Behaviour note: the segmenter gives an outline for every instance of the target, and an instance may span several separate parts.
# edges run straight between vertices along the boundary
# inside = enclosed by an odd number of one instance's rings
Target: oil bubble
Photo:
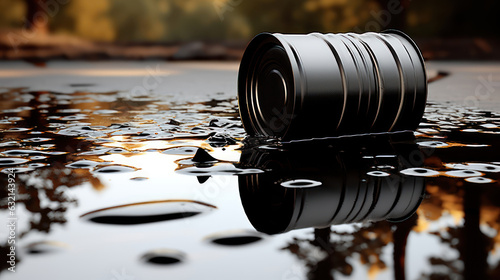
[[[0,158],[0,165],[2,166],[9,165],[13,165],[22,164],[28,162],[29,160],[21,158]]]
[[[77,168],[90,169],[95,167],[101,164],[100,162],[97,162],[89,160],[79,160],[66,165],[66,167],[71,168]]]
[[[34,170],[34,168],[28,167],[17,167],[13,168],[4,168],[0,171],[5,174],[16,173],[24,173],[29,172]]]
[[[430,169],[418,167],[416,168],[411,168],[405,169],[400,171],[401,174],[412,176],[431,177],[437,176],[441,173],[440,172]]]
[[[94,170],[95,172],[100,173],[104,173],[108,174],[112,173],[116,173],[133,172],[137,170],[137,169],[132,167],[120,165],[108,165]]]
[[[376,177],[385,177],[390,176],[390,173],[385,172],[381,171],[380,171],[376,170],[378,171],[373,171],[367,172],[367,176],[368,175]]]
[[[198,148],[199,147],[191,146],[184,146],[182,147],[175,147],[164,150],[162,153],[166,154],[181,155],[193,155],[197,152]]]
[[[463,178],[470,177],[481,176],[484,174],[475,170],[452,170],[450,171],[445,172],[445,175],[452,177],[456,177]]]
[[[295,180],[291,180],[283,182],[280,185],[286,188],[310,188],[320,186],[323,184],[321,182],[307,179],[293,179]]]
[[[449,146],[449,144],[443,142],[437,141],[425,141],[421,142],[418,142],[417,144],[424,147],[432,147],[437,148]]]
[[[465,181],[472,183],[477,183],[481,184],[486,183],[490,183],[494,182],[493,180],[488,178],[482,177],[469,177],[471,178],[466,178]]]
[[[472,163],[460,164],[456,164],[450,163],[452,164],[446,164],[444,165],[450,168],[461,169],[474,170],[482,172],[491,172],[495,173],[500,172],[500,165],[491,164],[485,163]]]

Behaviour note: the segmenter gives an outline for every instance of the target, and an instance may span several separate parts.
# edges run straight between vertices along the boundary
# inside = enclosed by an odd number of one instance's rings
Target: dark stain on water
[[[237,113],[237,100],[216,98],[198,103],[178,102],[162,95],[136,96],[121,92],[90,92],[86,90],[95,84],[76,84],[74,94],[21,89],[4,89],[0,97],[0,182],[7,187],[7,174],[16,172],[17,201],[27,225],[18,231],[18,241],[30,240],[25,236],[38,234],[36,240],[50,240],[56,229],[62,237],[65,224],[83,222],[106,231],[104,226],[137,225],[134,230],[151,223],[170,225],[181,219],[212,232],[233,227],[231,220],[208,220],[208,213],[216,209],[209,194],[218,185],[220,195],[238,190],[245,214],[236,218],[250,221],[256,230],[271,234],[285,232],[286,242],[263,242],[265,234],[227,232],[208,237],[214,255],[232,254],[221,246],[245,249],[259,243],[262,249],[257,258],[280,249],[295,258],[302,274],[309,279],[331,279],[339,273],[345,276],[360,275],[364,278],[391,275],[398,279],[408,278],[406,266],[412,265],[416,278],[435,279],[499,279],[500,271],[497,251],[500,245],[500,114],[451,104],[429,103],[420,126],[412,137],[391,136],[387,139],[359,138],[307,143],[297,146],[281,144],[272,139],[247,139]],[[149,171],[160,164],[139,168],[134,160],[146,154],[159,157],[164,163],[177,165],[175,176],[188,175],[199,192],[184,192],[167,179],[164,183],[165,189],[157,193],[164,200],[133,203],[139,197],[129,197],[125,191],[121,194],[127,201],[115,206],[102,205],[100,200],[92,201],[96,205],[80,205],[75,190],[90,187],[99,194],[108,190],[108,181],[125,177],[126,188],[139,188],[145,191],[161,174]],[[177,250],[157,249],[141,254],[123,252],[126,258],[149,264],[162,265],[185,263],[187,255]],[[25,246],[27,254],[20,255],[19,270],[25,270],[22,259],[55,252],[65,255],[66,247],[45,241]],[[238,186],[220,187],[222,176],[237,176]],[[229,153],[240,148],[241,158],[234,160],[219,159],[218,155]],[[83,207],[89,211],[76,221],[67,218],[69,211],[79,211]],[[7,211],[7,191],[0,189],[0,210]],[[201,239],[183,240],[193,235],[182,235],[181,240],[167,240],[173,244],[186,242],[204,244]],[[223,213],[231,202],[219,198],[217,212]],[[426,253],[415,252],[407,243],[410,239]],[[142,246],[145,240],[140,240],[140,245],[123,242],[121,248]],[[77,245],[86,243],[75,236],[66,238]],[[165,244],[163,239],[140,252]],[[7,243],[0,243],[2,253],[8,249]],[[167,235],[178,230],[162,228]],[[301,227],[308,231],[308,235],[300,234]],[[203,202],[192,200],[197,195]],[[453,254],[442,255],[443,249]],[[408,255],[415,263],[408,264]],[[196,247],[190,247],[196,256]],[[221,267],[233,264],[224,262]]]

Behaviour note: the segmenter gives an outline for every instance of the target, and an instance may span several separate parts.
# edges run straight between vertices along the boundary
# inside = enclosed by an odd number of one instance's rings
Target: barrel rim
[[[251,112],[250,107],[256,104],[248,104],[247,99],[249,94],[255,94],[248,91],[248,85],[251,73],[255,67],[252,68],[252,62],[263,43],[271,43],[282,48],[287,58],[287,65],[282,66],[287,68],[291,74],[290,79],[291,88],[287,89],[287,93],[288,97],[291,101],[291,112],[285,112],[290,118],[286,120],[287,122],[284,129],[277,130],[271,129],[277,134],[272,136],[280,140],[284,140],[288,139],[296,111],[297,98],[299,98],[299,94],[297,94],[297,89],[301,89],[302,82],[300,77],[301,67],[294,58],[294,51],[288,42],[277,33],[262,32],[256,35],[249,43],[246,48],[240,63],[238,74],[238,78],[237,95],[239,111],[243,126],[246,132],[252,136],[260,135],[269,136],[263,129],[259,129],[259,124],[258,120],[253,118]],[[258,62],[254,62],[255,66],[258,65]]]

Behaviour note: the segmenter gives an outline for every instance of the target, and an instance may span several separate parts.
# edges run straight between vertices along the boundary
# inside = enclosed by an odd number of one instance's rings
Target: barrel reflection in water
[[[239,176],[239,188],[242,204],[249,220],[256,230],[269,234],[274,234],[296,229],[310,227],[323,228],[331,225],[367,221],[387,220],[397,221],[404,220],[414,214],[422,199],[425,189],[425,183],[423,178],[403,175],[398,172],[403,169],[420,165],[418,158],[419,150],[412,135],[381,135],[365,137],[354,137],[339,139],[327,143],[291,144],[279,147],[259,146],[244,149],[240,161],[241,165],[266,170],[266,172]]]

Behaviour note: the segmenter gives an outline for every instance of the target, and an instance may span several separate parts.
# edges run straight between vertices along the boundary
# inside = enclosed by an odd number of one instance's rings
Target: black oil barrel
[[[246,132],[252,136],[270,136],[284,141],[291,140],[320,138],[359,134],[415,130],[424,112],[427,96],[427,84],[424,61],[416,44],[403,31],[389,30],[381,33],[370,32],[362,34],[347,33],[343,34],[325,34],[291,35],[262,33],[256,36],[247,46],[240,65],[238,77],[238,98],[240,114]]]

